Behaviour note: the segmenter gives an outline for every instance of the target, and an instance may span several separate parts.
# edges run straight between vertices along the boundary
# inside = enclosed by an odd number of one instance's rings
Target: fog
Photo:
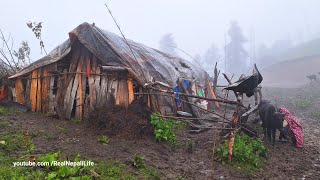
[[[241,72],[235,73],[247,72],[248,68],[262,56],[273,54],[275,50],[284,51],[297,45],[320,37],[320,17],[319,13],[320,1],[314,0],[303,1],[299,0],[266,0],[262,1],[250,0],[243,0],[239,1],[233,0],[201,0],[197,1],[191,0],[163,0],[159,1],[141,0],[130,1],[126,0],[95,1],[73,0],[58,0],[52,1],[35,0],[23,1],[13,0],[1,2],[0,21],[0,27],[6,36],[10,34],[14,39],[14,48],[17,48],[22,40],[28,41],[31,48],[31,57],[33,61],[45,55],[40,53],[39,42],[27,27],[26,22],[30,21],[43,22],[42,38],[48,52],[68,38],[68,32],[83,22],[95,23],[99,27],[120,35],[119,31],[116,27],[104,4],[108,4],[126,37],[135,41],[158,49],[162,37],[171,32],[172,38],[177,47],[198,58],[203,64],[208,63],[207,70],[211,72],[215,61],[219,61],[219,68],[224,71],[225,66],[224,58],[229,55],[225,53],[225,46],[232,41],[228,32],[231,26],[232,22],[236,22],[246,40],[242,45],[247,54],[244,59],[246,66],[242,67]],[[177,54],[189,60],[191,59],[180,51],[176,49]],[[259,63],[264,67],[268,67],[271,63]],[[214,55],[210,54],[212,47],[216,50]],[[215,57],[212,63],[206,57]]]

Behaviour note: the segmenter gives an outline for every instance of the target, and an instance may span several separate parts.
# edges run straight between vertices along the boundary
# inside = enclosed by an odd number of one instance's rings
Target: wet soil
[[[260,171],[254,174],[247,174],[239,170],[222,165],[218,162],[212,160],[212,148],[220,142],[219,131],[213,130],[209,130],[199,134],[191,134],[185,129],[180,129],[177,135],[179,143],[174,145],[155,141],[148,124],[146,110],[142,109],[139,113],[128,110],[114,110],[104,117],[113,120],[108,122],[102,121],[106,128],[95,128],[91,122],[82,123],[72,120],[61,120],[49,117],[42,114],[32,113],[19,113],[6,117],[10,122],[33,135],[35,147],[35,153],[40,154],[58,151],[68,154],[80,153],[84,158],[96,161],[111,160],[119,160],[120,162],[130,164],[134,155],[139,154],[144,155],[147,165],[155,168],[163,179],[176,179],[182,177],[186,179],[319,179],[320,173],[320,143],[319,139],[320,133],[320,119],[315,115],[319,112],[320,92],[320,88],[315,91],[315,87],[309,85],[299,89],[263,88],[264,97],[273,101],[276,99],[279,104],[285,106],[298,117],[302,123],[305,140],[305,147],[301,149],[297,149],[291,143],[283,143],[277,142],[274,147],[268,145],[269,152],[265,167]],[[306,109],[301,109],[297,102],[310,99],[311,103]],[[110,137],[110,142],[104,145],[98,142],[98,138],[103,135]],[[100,119],[92,119],[92,122],[100,122]],[[146,127],[145,131],[141,131],[141,126]],[[124,120],[126,120],[126,123],[116,123]],[[138,119],[138,114],[146,114],[140,117]]]

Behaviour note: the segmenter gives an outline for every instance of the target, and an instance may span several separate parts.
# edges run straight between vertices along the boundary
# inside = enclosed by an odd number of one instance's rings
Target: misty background
[[[129,39],[166,52],[173,55],[182,57],[191,61],[195,61],[180,50],[185,51],[197,60],[201,65],[212,76],[215,62],[218,62],[218,67],[221,71],[238,76],[243,73],[249,73],[253,63],[257,63],[260,69],[264,69],[276,63],[304,56],[308,56],[319,50],[320,44],[320,28],[319,13],[320,1],[314,0],[303,1],[299,0],[266,0],[262,1],[250,0],[243,0],[239,1],[231,0],[220,1],[216,0],[201,0],[197,1],[191,0],[163,0],[159,1],[153,0],[137,0],[133,1],[125,0],[111,0],[107,1],[99,0],[94,1],[74,0],[64,1],[60,0],[52,1],[34,0],[24,1],[13,0],[1,2],[0,28],[6,36],[11,35],[14,41],[13,47],[17,49],[23,41],[27,41],[31,49],[30,59],[34,61],[45,55],[40,49],[39,41],[27,27],[26,22],[30,21],[43,22],[42,37],[45,47],[48,52],[68,38],[68,33],[83,22],[93,23],[97,26],[120,35],[119,31],[116,27],[104,4],[107,3],[125,35]]]

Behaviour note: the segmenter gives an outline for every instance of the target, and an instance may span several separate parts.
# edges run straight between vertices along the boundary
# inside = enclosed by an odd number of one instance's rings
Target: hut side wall
[[[56,115],[60,118],[69,119],[73,117],[81,119],[88,117],[90,112],[94,111],[95,108],[102,106],[111,101],[115,102],[118,105],[126,107],[134,100],[134,94],[133,79],[129,76],[127,72],[120,72],[114,71],[110,72],[106,71],[102,71],[101,66],[103,65],[100,60],[96,57],[80,43],[75,43],[70,53],[62,60],[52,64],[33,70],[29,75],[15,79],[15,87],[13,88],[16,93],[14,101],[26,105],[34,112],[40,112],[47,113],[51,115]]]

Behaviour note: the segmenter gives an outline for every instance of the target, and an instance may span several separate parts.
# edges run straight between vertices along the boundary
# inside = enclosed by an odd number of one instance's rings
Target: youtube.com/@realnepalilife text
[[[23,162],[13,162],[13,167],[39,167],[56,166],[70,166],[74,167],[77,166],[94,166],[94,162],[90,161],[79,161],[75,162],[69,161],[59,161],[43,162],[25,161],[21,161]]]

